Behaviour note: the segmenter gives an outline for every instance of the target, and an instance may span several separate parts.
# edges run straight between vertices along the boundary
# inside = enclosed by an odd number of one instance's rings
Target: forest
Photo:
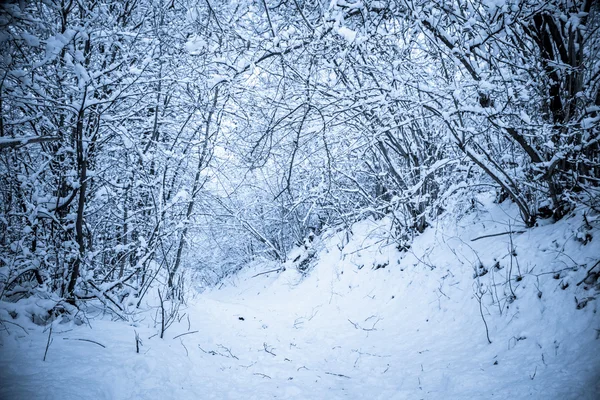
[[[105,332],[86,336],[97,345],[115,323],[134,327],[147,314],[158,341],[180,327],[186,341],[205,333],[192,330],[190,317],[207,292],[215,310],[232,300],[249,307],[232,288],[271,285],[294,273],[307,291],[295,294],[274,291],[271,304],[293,302],[293,308],[312,295],[331,305],[336,293],[333,285],[323,293],[313,292],[337,255],[358,273],[390,273],[385,283],[377,275],[357,279],[378,286],[372,297],[400,286],[408,269],[425,289],[414,294],[437,292],[436,302],[454,298],[437,283],[452,278],[466,287],[475,331],[486,346],[510,324],[514,302],[522,301],[520,310],[556,304],[556,325],[586,326],[581,332],[563,331],[565,337],[587,337],[562,363],[580,361],[581,392],[573,373],[565,377],[564,391],[542,392],[546,363],[528,371],[525,384],[540,384],[536,391],[512,393],[508,398],[596,398],[600,374],[599,343],[600,322],[595,310],[600,278],[600,4],[590,0],[11,0],[0,3],[0,322],[2,353],[14,349],[16,359],[0,361],[0,378],[15,385],[35,385],[8,373],[28,339],[42,347],[30,369],[38,372],[53,352],[52,337],[62,324],[79,329],[112,320]],[[378,392],[376,383],[357,382],[355,375],[322,370],[332,378],[358,386],[329,398],[364,398],[363,386],[381,398],[503,398],[503,392],[461,392],[450,386],[430,392]],[[400,312],[359,322],[350,315],[341,322],[363,339],[385,332],[385,324]],[[198,346],[199,356],[238,362],[232,345]],[[255,398],[323,398],[333,386],[313,392],[258,392]],[[461,244],[452,245],[432,233],[459,224]],[[150,393],[100,395],[92,390],[72,398],[154,398]],[[265,342],[257,347],[268,360],[275,360],[278,346]],[[41,398],[13,387],[1,393],[9,398]],[[527,334],[508,334],[508,350],[521,346]],[[343,297],[348,311],[363,302],[349,293]],[[275,377],[260,371],[248,375],[275,384]],[[252,398],[247,395],[215,392],[213,398]],[[166,392],[164,398],[200,398],[204,396]],[[392,364],[359,349],[353,355]],[[234,329],[249,317],[236,314]],[[66,398],[54,391],[45,398]],[[143,340],[135,333],[137,353]],[[95,345],[61,341],[60,345]],[[341,329],[323,326],[318,332]]]

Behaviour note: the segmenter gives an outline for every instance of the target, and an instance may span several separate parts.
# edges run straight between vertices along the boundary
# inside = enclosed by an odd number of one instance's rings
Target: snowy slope
[[[190,298],[181,320],[168,329],[163,340],[156,336],[155,307],[124,322],[97,317],[82,325],[55,323],[46,362],[42,361],[49,333],[23,319],[15,320],[28,331],[7,323],[0,337],[0,397],[8,399],[213,399],[347,399],[525,399],[597,399],[600,392],[600,350],[597,287],[581,282],[600,257],[600,230],[589,215],[591,230],[582,229],[583,216],[579,211],[559,222],[524,231],[515,208],[509,204],[494,205],[490,196],[482,196],[460,221],[452,218],[450,212],[415,240],[408,252],[399,252],[387,236],[388,220],[359,222],[348,231],[326,232],[306,248],[295,249],[283,272],[257,275],[279,266],[256,263],[216,288]],[[139,355],[135,353],[135,331],[144,341]],[[472,239],[511,230],[519,233]],[[304,275],[296,270],[299,264],[309,267]],[[584,246],[585,233],[594,238]],[[489,329],[489,344],[482,314]],[[309,253],[315,256],[302,264]],[[4,312],[1,319],[11,320]]]

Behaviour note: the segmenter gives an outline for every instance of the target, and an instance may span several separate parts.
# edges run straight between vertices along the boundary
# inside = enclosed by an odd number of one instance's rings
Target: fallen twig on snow
[[[263,343],[264,351],[274,356],[276,356],[276,354],[271,350],[270,351],[266,342]],[[271,347],[272,350],[273,348]]]
[[[479,304],[480,314],[484,323],[486,332],[486,336],[489,343],[490,344],[492,343],[489,336],[489,331],[487,323],[484,317],[483,311],[482,308],[482,298],[485,293],[486,292],[482,292],[479,296],[476,292],[475,295],[475,296]]]
[[[183,333],[172,338],[175,339],[185,335],[197,333],[200,331],[193,331],[189,332]]]
[[[282,268],[278,268],[276,269],[263,272],[257,274],[251,277],[252,278],[262,275],[274,272],[281,272],[285,270],[283,267]]]
[[[189,357],[189,353],[187,347],[184,345],[182,340],[180,338],[180,342],[181,344],[184,348],[186,352],[186,356]]]
[[[83,341],[93,343],[100,346],[104,348],[106,348],[106,346],[100,343],[89,339],[77,338],[63,338],[63,340],[72,340]]]
[[[212,350],[208,351],[204,350],[198,343],[198,348],[203,352],[207,354],[216,355],[222,355]]]
[[[382,319],[380,318],[378,318],[373,324],[371,328],[366,328],[362,327],[356,323],[355,323],[349,319],[347,320],[357,329],[359,329],[365,331],[376,331],[375,325]],[[371,318],[370,316],[367,320]]]
[[[226,347],[220,344],[217,344],[218,347],[225,350],[225,351],[230,355],[225,357],[227,357],[234,358],[238,360],[240,359],[237,356],[233,355],[229,348]]]
[[[484,235],[470,240],[473,242],[482,239],[487,238],[500,236],[504,235],[519,234],[525,233],[525,231],[506,231],[508,232],[496,233],[497,234]]]
[[[350,379],[352,378],[346,375],[336,373],[326,372],[324,373],[327,374],[331,375],[345,378]]]
[[[537,372],[537,367],[536,365],[533,375],[530,375],[530,379],[533,380],[534,380],[535,377]]]

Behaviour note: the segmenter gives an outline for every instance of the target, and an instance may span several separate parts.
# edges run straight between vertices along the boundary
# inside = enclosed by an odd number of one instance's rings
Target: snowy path
[[[473,295],[475,282],[472,269],[457,267],[457,259],[465,260],[472,246],[462,246],[449,234],[425,233],[412,248],[437,268],[430,269],[408,254],[399,261],[381,251],[356,253],[352,246],[368,247],[355,230],[356,242],[346,243],[343,256],[334,241],[326,245],[316,268],[305,278],[291,268],[280,274],[252,276],[269,268],[257,264],[219,289],[205,292],[189,302],[182,320],[168,329],[163,340],[157,337],[153,310],[145,313],[132,323],[90,319],[90,325],[55,324],[46,362],[42,361],[49,333],[27,327],[29,335],[12,325],[9,334],[0,333],[0,398],[5,399],[418,399],[598,399],[600,371],[600,322],[595,299],[582,309],[576,311],[572,292],[561,289],[564,282],[546,274],[524,274],[523,280],[514,284],[518,299],[501,310],[486,296],[483,308],[493,344],[488,344],[478,302]],[[551,268],[558,257],[541,246],[530,245],[537,238],[524,235],[514,241],[524,252],[519,256],[524,269],[539,265]],[[485,264],[505,250],[505,242],[497,241],[485,243],[476,242],[478,255]],[[545,239],[537,243],[564,242],[567,234],[554,226],[532,233]],[[566,250],[582,264],[598,250],[598,246]],[[391,266],[377,270],[361,266],[363,261],[376,262],[384,256]],[[135,353],[134,330],[143,340],[140,354]],[[500,280],[507,269],[489,272]],[[472,238],[481,234],[475,230],[467,232]],[[95,340],[106,347],[77,339]],[[574,278],[580,279],[585,270],[581,269]],[[449,256],[449,242],[455,254]]]
[[[42,361],[47,336],[37,333],[26,349],[12,342],[15,338],[3,336],[2,361],[2,398],[43,399],[132,399],[175,398],[179,399],[352,398],[400,399],[427,398],[486,398],[593,399],[595,381],[594,370],[598,371],[598,344],[593,351],[581,352],[576,343],[562,343],[557,347],[550,343],[541,343],[534,338],[487,344],[481,322],[476,318],[468,325],[463,318],[451,318],[452,313],[423,313],[431,307],[419,302],[401,304],[402,298],[388,299],[388,310],[380,309],[371,319],[369,303],[377,299],[366,298],[353,309],[344,309],[333,304],[316,305],[313,312],[302,315],[292,312],[295,308],[313,310],[313,305],[302,307],[304,299],[291,297],[297,307],[282,303],[277,304],[274,297],[254,297],[254,302],[239,298],[237,303],[223,301],[224,294],[218,293],[218,299],[203,295],[188,310],[191,323],[190,330],[200,332],[171,339],[179,334],[187,332],[187,318],[166,333],[165,339],[146,339],[157,331],[149,328],[135,328],[145,341],[141,354],[134,354],[134,327],[106,321],[91,321],[93,329],[79,328],[66,332],[55,330],[47,361]],[[474,304],[450,304],[455,310],[464,309],[465,315],[476,316]],[[106,349],[86,341],[63,339],[88,338],[104,344]],[[356,329],[348,319],[366,330]],[[387,311],[397,313],[394,318]]]

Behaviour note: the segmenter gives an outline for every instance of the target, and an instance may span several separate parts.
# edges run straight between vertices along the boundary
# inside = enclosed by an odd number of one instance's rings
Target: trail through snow
[[[585,246],[574,239],[576,216],[556,224],[538,227],[521,234],[497,236],[472,242],[477,236],[504,231],[518,222],[514,208],[493,206],[489,201],[481,212],[475,211],[461,221],[448,221],[442,226],[433,227],[417,238],[409,252],[401,253],[386,242],[385,221],[364,221],[352,227],[352,234],[330,232],[315,242],[318,262],[305,277],[293,268],[294,257],[307,253],[301,248],[291,255],[285,272],[253,276],[272,267],[257,263],[217,288],[190,298],[180,320],[167,330],[163,340],[157,337],[155,308],[127,322],[92,317],[83,325],[55,323],[46,362],[42,361],[49,333],[33,325],[23,325],[27,333],[10,323],[0,335],[0,398],[5,399],[380,399],[598,399],[600,371],[600,322],[593,290],[576,285],[599,254],[600,234]],[[135,331],[144,342],[139,355],[135,353]],[[576,310],[576,298],[590,297],[587,306]],[[512,267],[514,300],[506,277]],[[492,344],[488,343],[481,313],[486,319]],[[477,279],[481,264],[489,271]],[[481,310],[476,295],[484,291]]]

